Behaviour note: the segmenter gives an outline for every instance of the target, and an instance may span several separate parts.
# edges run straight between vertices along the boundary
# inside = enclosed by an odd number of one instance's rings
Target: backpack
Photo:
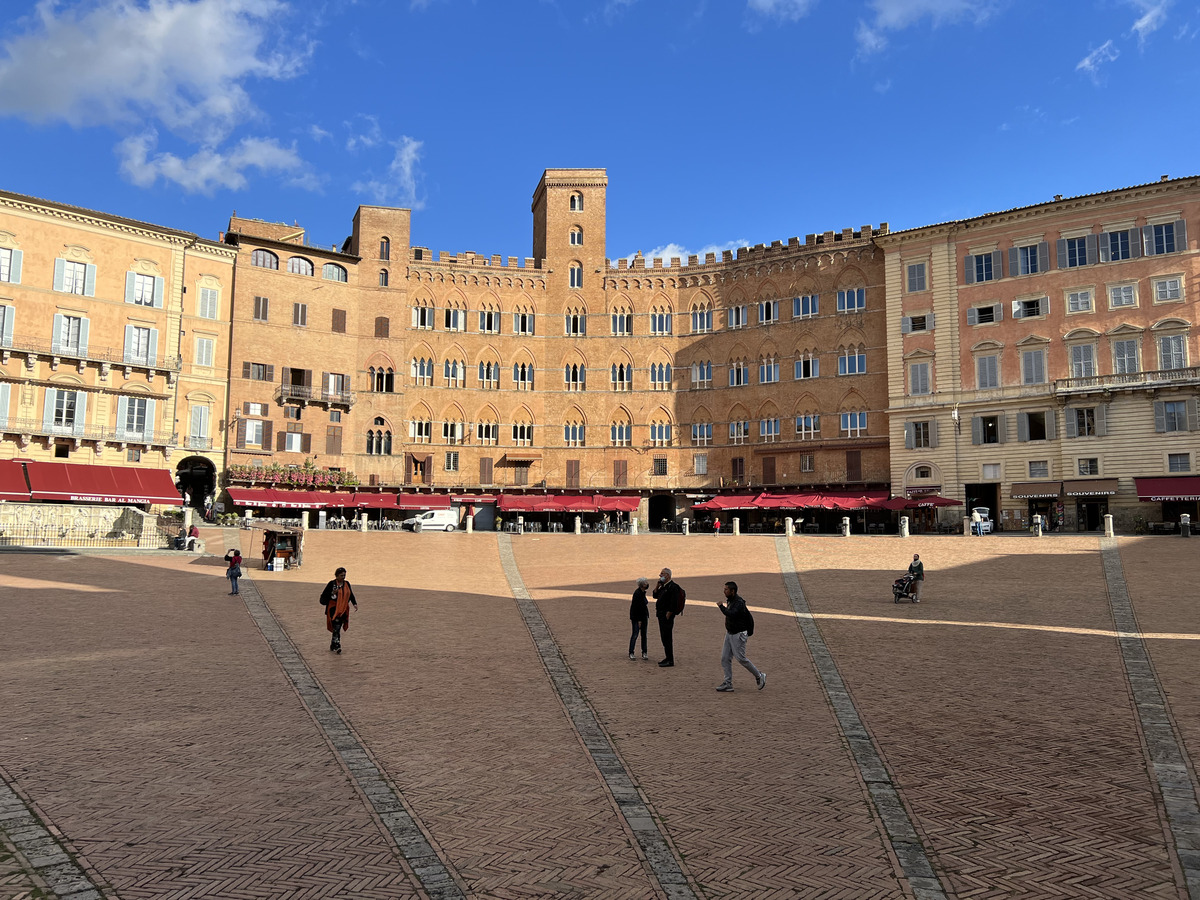
[[[682,585],[677,584],[678,590],[678,598],[677,607],[674,611],[674,616],[681,616],[683,613],[686,600],[686,592]]]

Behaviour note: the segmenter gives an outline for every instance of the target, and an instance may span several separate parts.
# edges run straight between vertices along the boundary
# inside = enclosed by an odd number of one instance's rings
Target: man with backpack
[[[721,657],[721,663],[724,674],[724,681],[715,689],[719,692],[733,692],[731,662],[734,658],[754,676],[759,690],[765,688],[766,676],[746,657],[746,647],[749,637],[753,635],[754,627],[753,618],[744,600],[739,596],[737,583],[729,580],[724,587],[724,594],[728,602],[728,606],[719,602],[718,607],[725,617],[726,632]]]
[[[664,659],[659,663],[659,667],[670,667],[674,666],[673,651],[673,635],[674,619],[683,613],[686,597],[686,593],[682,587],[672,580],[672,571],[668,568],[663,568],[660,573],[660,579],[652,593],[656,601],[655,610],[665,655]]]

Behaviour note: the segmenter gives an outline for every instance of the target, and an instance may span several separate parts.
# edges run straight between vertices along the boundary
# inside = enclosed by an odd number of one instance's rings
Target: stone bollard
[[[740,517],[732,517],[732,534],[736,536],[740,535]]]
[[[1190,538],[1191,532],[1190,522],[1191,518],[1190,514],[1181,514],[1180,521],[1181,537]]]
[[[473,533],[473,526],[474,516],[469,514],[465,518],[465,525],[466,533],[470,534]]]
[[[784,530],[785,536],[789,537],[794,536],[795,532],[793,517],[785,517],[784,522]]]
[[[360,513],[359,522],[359,531],[365,533],[368,529],[368,521],[367,512]]]
[[[1104,514],[1104,532],[1105,536],[1110,538],[1114,536],[1113,516],[1110,514]]]
[[[1035,536],[1039,538],[1043,536],[1043,517],[1039,514],[1035,514],[1033,517],[1034,532]]]
[[[964,536],[972,536],[971,523],[971,518],[968,516],[964,516],[962,522],[963,532]]]
[[[905,516],[900,517],[899,532],[900,537],[905,538],[909,537],[909,517]]]
[[[523,516],[518,516],[517,521],[517,534],[524,534],[524,521]]]
[[[190,529],[193,522],[194,509],[189,506],[183,508],[183,515],[182,526],[186,529]]]
[[[635,517],[631,517],[629,525],[631,526],[629,532],[632,537],[638,535],[639,519]]]
[[[840,528],[842,537],[850,537],[850,517],[842,517]]]
[[[690,520],[685,517],[682,521],[682,536],[689,536],[689,524]]]
[[[579,536],[582,532],[582,527],[581,516],[574,516],[574,533]]]

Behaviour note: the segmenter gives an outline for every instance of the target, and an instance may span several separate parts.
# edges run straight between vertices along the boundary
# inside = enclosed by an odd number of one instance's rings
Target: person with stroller
[[[923,564],[920,559],[919,554],[914,554],[913,559],[908,568],[908,574],[912,577],[913,581],[910,590],[914,598],[914,602],[920,602],[921,598],[924,579],[924,573]]]

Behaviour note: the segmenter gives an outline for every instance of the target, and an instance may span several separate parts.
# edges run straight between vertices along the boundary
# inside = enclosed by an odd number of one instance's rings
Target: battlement
[[[436,254],[424,247],[410,247],[410,261],[423,264],[471,267],[518,268],[542,270],[544,261],[531,258],[506,257],[499,255],[488,256],[469,251],[457,255],[444,251]]]
[[[665,266],[662,258],[651,258],[649,268],[653,270],[702,268],[706,266],[722,266],[736,262],[746,262],[804,251],[831,249],[838,244],[861,243],[889,233],[889,224],[885,222],[878,226],[864,225],[859,229],[845,228],[840,232],[827,231],[822,234],[807,234],[802,245],[798,237],[790,237],[785,245],[781,240],[773,241],[770,245],[760,244],[738,248],[735,256],[735,250],[723,250],[719,261],[716,253],[707,253],[702,263],[697,255],[689,255],[686,266],[682,265],[680,257],[671,257]],[[606,269],[620,271],[647,270],[646,257],[636,256],[631,259],[606,260]]]

